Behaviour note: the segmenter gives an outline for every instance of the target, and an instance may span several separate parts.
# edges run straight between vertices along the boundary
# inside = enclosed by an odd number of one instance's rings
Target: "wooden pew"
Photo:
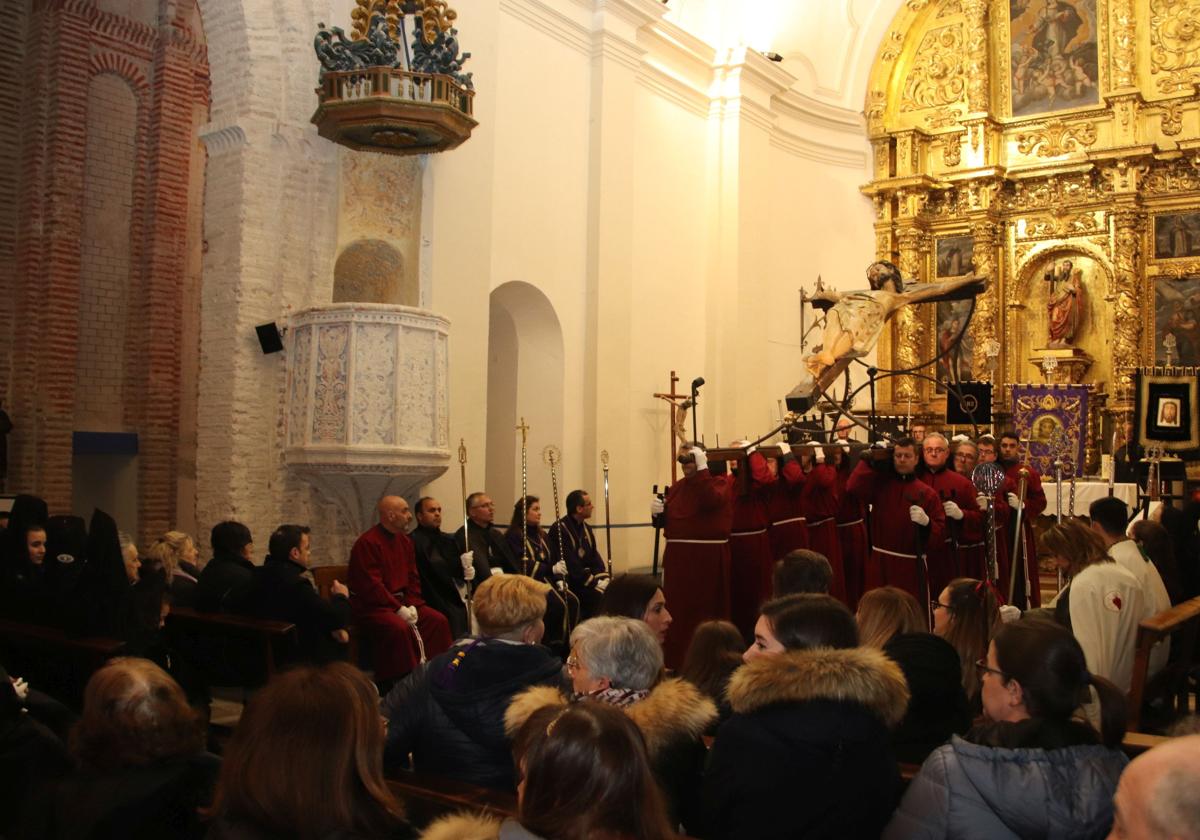
[[[484,811],[502,819],[517,815],[517,803],[515,794],[473,785],[462,781],[425,773],[398,770],[387,782],[393,793],[404,802],[407,817],[415,826],[422,828],[442,815],[464,811],[475,813]]]
[[[166,630],[178,646],[195,659],[212,685],[237,685],[243,687],[254,687],[270,679],[284,655],[299,643],[295,624],[224,613],[210,613],[182,607],[173,607],[166,618]],[[248,666],[238,673],[236,668],[225,668],[223,649],[234,655],[233,659],[241,660],[233,664]]]
[[[0,644],[4,663],[14,675],[28,678],[36,683],[41,683],[38,687],[71,704],[78,704],[82,697],[83,688],[93,672],[99,668],[109,659],[119,654],[124,642],[111,638],[74,636],[59,628],[0,619]]]
[[[1139,623],[1129,701],[1129,731],[1134,732],[1141,731],[1143,706],[1147,701],[1162,699],[1168,713],[1185,714],[1189,712],[1189,690],[1188,675],[1196,665],[1196,650],[1197,632],[1200,627],[1200,596],[1174,606]],[[1148,679],[1148,673],[1151,650],[1157,642],[1169,635],[1172,639],[1171,660],[1160,673]]]
[[[326,600],[331,598],[332,585],[335,579],[348,586],[348,564],[313,567],[312,574],[320,597]],[[347,627],[350,638],[347,648],[348,661],[370,672],[370,663],[364,663],[362,659],[363,653],[362,638],[352,621]]]

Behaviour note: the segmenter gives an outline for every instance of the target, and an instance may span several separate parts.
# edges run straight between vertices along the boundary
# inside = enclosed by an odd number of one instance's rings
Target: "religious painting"
[[[1027,445],[1029,462],[1042,475],[1054,474],[1054,461],[1060,458],[1072,465],[1084,464],[1086,456],[1087,428],[1089,393],[1086,385],[1013,385],[1012,390],[1012,425],[1019,437]]]
[[[1185,459],[1194,459],[1200,446],[1200,418],[1197,411],[1198,376],[1187,368],[1157,368],[1155,373],[1139,373],[1137,379],[1135,414],[1135,427],[1139,445],[1146,447],[1155,447]]]
[[[1154,253],[1155,259],[1170,259],[1200,255],[1200,212],[1156,215],[1154,221],[1155,244]]]
[[[1027,116],[1099,104],[1099,83],[1097,0],[1009,0],[1011,43],[1010,63],[1012,116]]]
[[[939,301],[936,306],[936,333],[939,356],[937,364],[938,394],[945,390],[944,382],[957,383],[974,379],[971,363],[974,349],[974,339],[967,325],[973,301]]]
[[[1161,278],[1156,281],[1155,291],[1154,357],[1156,365],[1200,366],[1200,277],[1180,278],[1182,279]]]
[[[938,238],[936,244],[936,278],[956,277],[972,273],[973,247],[973,237],[969,235],[959,235],[950,237]]]

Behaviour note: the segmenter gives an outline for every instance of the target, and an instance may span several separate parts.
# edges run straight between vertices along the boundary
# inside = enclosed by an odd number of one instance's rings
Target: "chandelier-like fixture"
[[[474,89],[471,73],[463,73],[463,65],[471,53],[459,53],[458,30],[453,26],[458,14],[443,0],[356,0],[350,37],[339,27],[320,26],[313,45],[321,66],[320,83],[316,90],[320,102],[312,120],[321,136],[350,148],[404,155],[432,153],[455,148],[468,138],[477,123],[473,118]]]

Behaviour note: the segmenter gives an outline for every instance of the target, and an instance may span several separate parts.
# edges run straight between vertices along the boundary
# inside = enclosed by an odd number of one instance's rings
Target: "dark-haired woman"
[[[691,683],[716,704],[719,716],[718,723],[724,722],[732,713],[726,695],[727,685],[732,675],[743,663],[742,652],[745,646],[745,641],[736,627],[728,621],[712,620],[703,623],[696,628],[679,676]]]
[[[1001,621],[997,595],[987,583],[971,578],[956,578],[945,587],[931,605],[933,611],[934,633],[949,642],[958,652],[962,671],[962,684],[975,715],[980,711],[980,686],[976,664],[986,654],[987,646]]]
[[[1045,619],[1027,618],[1001,627],[988,649],[986,660],[980,663],[983,705],[988,721],[934,751],[908,789],[885,834],[884,838],[1020,838],[1037,837],[1104,838],[1112,822],[1112,796],[1127,760],[1119,748],[1125,731],[1126,697],[1109,681],[1088,673],[1082,650],[1067,630]],[[1082,694],[1090,687],[1100,696],[1102,725],[1100,731],[1074,717]]]
[[[411,838],[413,834],[383,777],[382,764],[385,733],[375,686],[356,667],[339,662],[319,667],[305,666],[278,675],[250,701],[226,750],[213,810],[216,818],[208,837],[214,840],[264,840],[287,837],[305,840],[367,840],[371,838]]]
[[[706,809],[702,837],[766,840],[802,837],[876,837],[895,807],[900,783],[898,768],[889,744],[889,729],[902,719],[910,695],[900,668],[879,650],[858,647],[854,620],[843,604],[826,595],[795,595],[766,604],[756,627],[756,641],[746,653],[747,664],[734,674],[726,691],[734,714],[719,730],[710,755],[703,796]]]
[[[660,644],[664,643],[673,619],[668,609],[664,594],[656,579],[648,575],[624,574],[615,577],[605,591],[600,610],[602,615],[623,616],[644,621],[655,635]]]
[[[669,823],[661,794],[649,766],[645,742],[637,726],[621,710],[599,703],[586,703],[563,707],[544,707],[530,716],[514,738],[514,758],[522,780],[518,788],[518,818],[501,821],[490,817],[461,814],[444,818],[427,828],[421,840],[673,840],[676,836]]]
[[[580,601],[567,585],[567,570],[565,562],[553,564],[545,530],[541,526],[542,514],[539,497],[530,495],[515,503],[509,526],[505,533],[505,538],[516,560],[517,569],[536,580],[550,585],[551,590],[547,597],[547,608],[545,618],[546,633],[542,642],[564,657],[571,630],[579,623]],[[520,527],[524,510],[524,528]]]

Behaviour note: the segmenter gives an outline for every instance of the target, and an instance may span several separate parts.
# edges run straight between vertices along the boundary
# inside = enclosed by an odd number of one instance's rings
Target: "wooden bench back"
[[[435,775],[399,770],[387,783],[392,792],[404,802],[407,817],[416,826],[422,828],[441,816],[462,811],[474,813],[485,811],[499,818],[514,817],[517,813],[517,802],[514,794],[481,787],[457,780]]]
[[[253,687],[266,681],[276,672],[280,659],[298,644],[297,627],[292,623],[224,613],[210,613],[183,607],[173,607],[166,620],[166,630],[178,647],[198,663],[210,684]]]
[[[1131,732],[1139,731],[1142,724],[1141,714],[1144,704],[1150,700],[1163,699],[1166,712],[1184,714],[1189,711],[1188,699],[1189,691],[1188,674],[1196,665],[1197,632],[1200,627],[1200,596],[1186,601],[1148,618],[1139,624],[1134,665],[1129,696],[1129,728]],[[1163,670],[1151,679],[1148,674],[1151,651],[1155,644],[1166,637],[1172,637],[1171,660]]]
[[[121,640],[102,637],[80,637],[71,635],[59,628],[0,619],[0,653],[5,664],[13,675],[27,678],[43,689],[71,705],[78,705],[82,698],[83,689],[91,675],[109,659],[119,654],[124,644]]]
[[[337,580],[346,585],[348,577],[348,564],[313,567],[312,573],[318,592],[322,598],[328,600],[331,596],[332,581]]]

